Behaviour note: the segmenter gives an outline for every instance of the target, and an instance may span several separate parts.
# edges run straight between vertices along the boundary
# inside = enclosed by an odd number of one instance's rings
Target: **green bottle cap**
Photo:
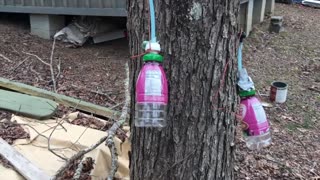
[[[243,91],[243,90],[239,92],[239,96],[242,97],[247,97],[254,96],[256,93],[257,92],[253,89],[248,91]]]
[[[145,54],[143,57],[143,61],[145,62],[150,61],[152,61],[161,62],[159,63],[163,62],[163,56],[159,54],[151,53],[147,53],[149,54]]]

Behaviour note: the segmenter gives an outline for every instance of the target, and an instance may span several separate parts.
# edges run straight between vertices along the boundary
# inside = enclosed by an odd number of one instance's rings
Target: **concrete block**
[[[30,20],[31,30],[31,34],[36,35],[40,37],[45,39],[49,39],[58,31],[62,29],[65,25],[65,18],[64,16],[54,15],[33,14],[32,14],[30,14]]]
[[[269,30],[271,32],[279,33],[284,30],[282,26],[283,18],[282,16],[272,16],[270,22],[271,20]]]
[[[266,3],[265,14],[269,16],[273,14],[275,5],[275,0],[266,0]]]
[[[253,12],[253,24],[257,24],[263,22],[265,14],[266,0],[256,0],[254,1]]]
[[[248,36],[249,34],[252,29],[252,24],[253,10],[254,0],[249,0],[245,3],[242,3],[240,6],[240,25],[243,31],[245,31]]]

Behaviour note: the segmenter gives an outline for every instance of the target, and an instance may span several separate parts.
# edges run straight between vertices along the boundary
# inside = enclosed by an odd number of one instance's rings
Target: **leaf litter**
[[[320,75],[319,62],[320,53],[319,49],[320,45],[320,38],[319,34],[320,24],[320,9],[316,9],[299,5],[289,5],[276,3],[274,15],[284,16],[284,27],[285,31],[278,34],[269,34],[268,29],[270,19],[266,19],[262,24],[256,25],[250,35],[244,42],[244,63],[255,84],[256,88],[263,94],[269,94],[270,84],[274,81],[283,81],[289,84],[287,100],[284,104],[275,104],[271,107],[265,108],[269,120],[271,125],[272,139],[272,146],[258,151],[251,151],[246,148],[244,142],[241,142],[241,129],[238,127],[235,171],[236,179],[311,179],[320,176],[320,130],[319,116],[320,118],[319,92],[309,89],[318,87]],[[262,100],[270,103],[267,97],[263,97]]]

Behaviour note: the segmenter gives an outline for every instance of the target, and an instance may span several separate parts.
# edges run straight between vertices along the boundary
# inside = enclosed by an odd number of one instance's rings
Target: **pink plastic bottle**
[[[247,128],[244,132],[246,144],[249,149],[254,150],[258,150],[271,144],[271,137],[269,124],[264,110],[261,103],[260,102],[256,97],[252,96],[241,100],[240,109],[242,115],[243,121],[247,124]]]
[[[143,56],[143,61],[145,62],[140,72],[136,85],[136,95],[135,118],[135,127],[162,127],[166,126],[166,111],[168,100],[168,89],[166,76],[161,64],[163,61],[163,57],[156,53],[150,53]]]

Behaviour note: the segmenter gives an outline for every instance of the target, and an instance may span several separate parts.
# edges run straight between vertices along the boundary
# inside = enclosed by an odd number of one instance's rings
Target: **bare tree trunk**
[[[186,180],[191,179],[202,179],[206,180],[219,179],[233,179],[233,166],[235,146],[234,142],[235,134],[235,114],[237,101],[236,88],[236,73],[237,23],[239,0],[155,0],[157,24],[157,35],[161,45],[164,58],[164,66],[169,82],[168,126],[161,130],[154,128],[135,128],[133,122],[134,118],[135,86],[138,74],[142,64],[141,59],[132,60],[130,65],[131,79],[131,117],[132,143],[131,166],[131,179],[135,180],[172,179]],[[128,16],[128,27],[130,42],[130,50],[132,55],[141,54],[142,50],[141,45],[143,40],[148,40],[148,3],[144,0],[127,0]]]

